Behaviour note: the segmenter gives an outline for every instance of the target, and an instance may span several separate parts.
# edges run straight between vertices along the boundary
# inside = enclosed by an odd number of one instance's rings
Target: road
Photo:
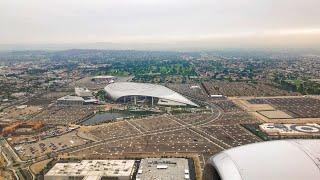
[[[169,114],[166,116],[180,125],[179,127],[163,129],[155,130],[147,130],[145,129],[141,130],[134,122],[130,122],[126,120],[128,124],[135,128],[138,132],[138,134],[132,135],[126,135],[102,140],[88,143],[86,144],[65,149],[58,151],[58,153],[72,153],[84,150],[98,146],[112,141],[113,142],[129,139],[133,137],[141,137],[160,134],[182,130],[187,129],[200,136],[222,150],[230,147],[231,146],[205,132],[200,127],[211,123],[219,119],[222,114],[222,110],[218,107],[213,104],[203,101],[196,101],[207,105],[211,110],[211,116],[200,121],[195,123],[189,123],[182,120],[172,115]],[[5,139],[2,139],[0,142],[3,150],[2,150],[5,155],[6,159],[8,159],[8,163],[7,168],[12,171],[15,175],[17,179],[24,179],[22,174],[19,170],[24,170],[23,174],[29,179],[35,179],[34,175],[30,172],[29,166],[33,163],[48,159],[48,155],[44,155],[36,158],[29,161],[22,161]]]
[[[25,179],[23,175],[21,174],[20,169],[23,170],[24,170],[29,167],[27,166],[29,165],[26,161],[22,161],[12,148],[4,138],[1,138],[0,142],[1,148],[1,152],[7,162],[6,169],[9,169],[7,170],[12,171],[16,179]],[[33,179],[31,174],[29,174],[29,179]]]
[[[200,129],[201,126],[204,125],[211,123],[219,119],[222,113],[222,110],[218,107],[213,104],[204,101],[200,101],[206,104],[211,108],[212,116],[209,117],[195,124],[190,124],[183,121],[173,116],[169,115],[168,118],[169,118],[181,125],[179,126],[181,127],[156,130],[148,131],[146,130],[142,131],[133,123],[128,123],[136,129],[138,129],[139,134],[122,136],[106,139],[94,142],[87,144],[74,147],[60,151],[58,152],[65,153],[71,153],[80,151],[101,145],[107,142],[113,141],[118,141],[128,139],[133,137],[141,137],[151,135],[161,134],[163,133],[176,131],[184,129],[188,129],[199,135],[213,144],[222,149],[230,148],[230,145],[227,144],[216,138],[212,136]]]

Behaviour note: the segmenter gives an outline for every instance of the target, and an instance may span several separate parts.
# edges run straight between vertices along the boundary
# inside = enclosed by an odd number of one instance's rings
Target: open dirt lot
[[[12,175],[9,171],[5,171],[1,169],[0,170],[0,180],[8,180],[13,179]]]
[[[37,174],[41,172],[44,168],[52,159],[47,159],[42,161],[41,161],[31,165],[30,168],[34,174]]]
[[[269,119],[288,119],[292,118],[291,116],[284,112],[279,110],[276,110],[272,111],[258,111],[258,113],[259,113],[264,116],[265,116]]]
[[[2,155],[1,153],[0,156],[0,168],[7,166],[6,165],[6,161]]]

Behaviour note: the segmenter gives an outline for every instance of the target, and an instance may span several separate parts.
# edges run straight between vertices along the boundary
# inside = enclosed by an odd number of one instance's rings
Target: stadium
[[[107,95],[107,97],[114,101],[122,103],[135,103],[133,104],[142,103],[147,103],[153,105],[158,104],[156,105],[173,106],[185,106],[198,107],[198,105],[189,100],[178,93],[166,87],[159,85],[144,83],[122,82],[118,82],[107,85],[104,89]]]

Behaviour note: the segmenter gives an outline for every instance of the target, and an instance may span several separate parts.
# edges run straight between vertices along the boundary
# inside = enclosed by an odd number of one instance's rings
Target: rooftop
[[[81,97],[76,96],[72,96],[68,95],[69,96],[65,96],[58,99],[58,101],[61,100],[66,100],[79,101],[83,101],[85,100]]]
[[[155,179],[176,180],[185,180],[189,179],[189,169],[188,160],[183,158],[145,158],[147,159],[142,159],[141,162],[136,179],[143,180]]]
[[[86,178],[84,179],[100,179],[100,177],[110,176],[115,177],[128,177],[132,175],[135,161],[133,160],[84,160],[79,163],[58,163],[45,175],[46,177],[55,176],[82,176]]]
[[[156,97],[162,99],[173,101],[175,102],[193,106],[199,106],[178,93],[164,86],[155,84],[145,83],[122,82],[116,82],[118,83],[113,83],[106,86],[105,90],[113,100],[116,100],[122,97],[127,96],[143,96]]]

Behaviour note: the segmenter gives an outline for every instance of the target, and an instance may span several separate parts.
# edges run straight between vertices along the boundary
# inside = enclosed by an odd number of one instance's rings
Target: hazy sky
[[[130,44],[137,44],[141,46],[149,44],[156,44],[160,47],[197,47],[201,48],[230,47],[241,47],[245,46],[252,47],[320,47],[320,0],[0,0],[0,44],[57,44],[70,43],[74,44],[81,43],[107,43]]]

